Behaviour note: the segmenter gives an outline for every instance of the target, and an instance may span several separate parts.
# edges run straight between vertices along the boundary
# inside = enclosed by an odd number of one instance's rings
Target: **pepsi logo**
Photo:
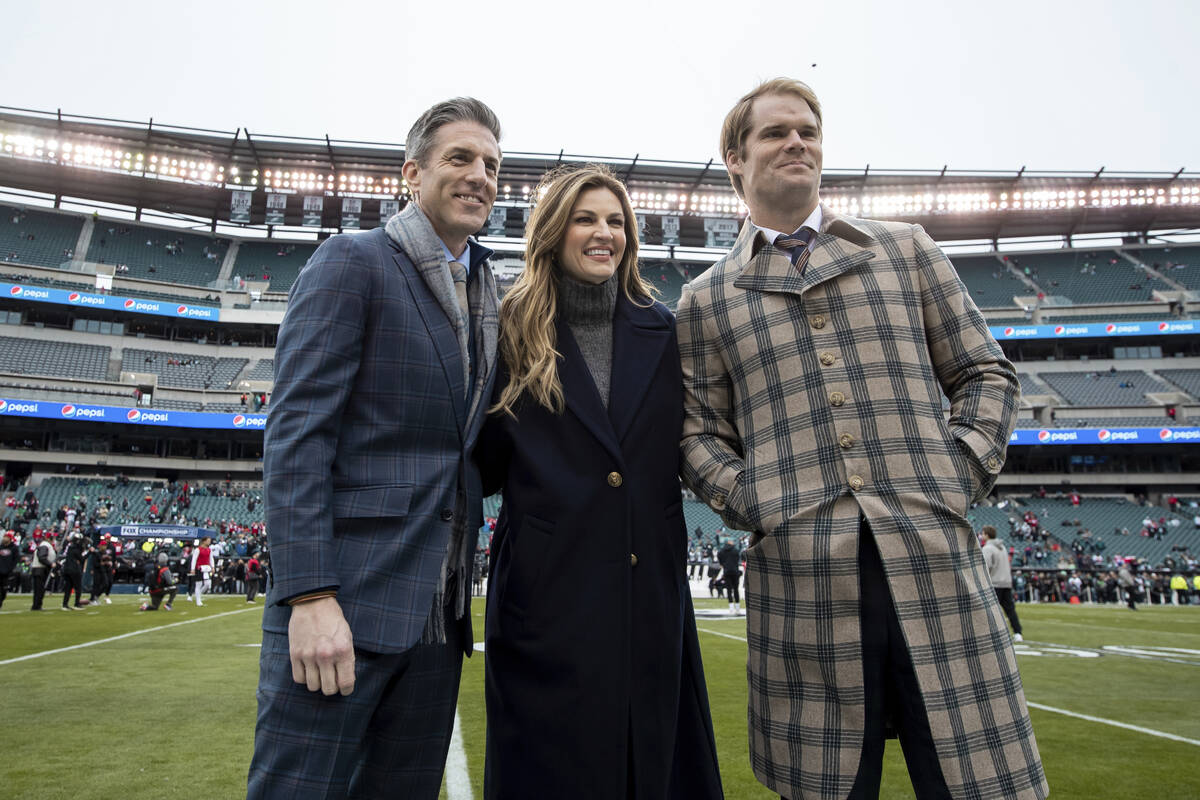
[[[1108,333],[1112,333],[1117,329],[1115,324],[1110,323],[1106,325],[1105,331]]]
[[[1162,428],[1159,433],[1160,439],[1164,441],[1172,439],[1172,431],[1166,428]]]
[[[234,416],[232,422],[235,427],[244,427],[247,418],[243,415],[239,414]]]
[[[76,411],[75,406],[68,404],[63,406],[61,410],[62,416],[67,417],[71,417],[75,415]]]
[[[1011,336],[1015,334],[1015,330],[1012,326],[1004,328],[1004,336]]]
[[[1098,437],[1099,441],[1104,442],[1109,440],[1111,435],[1110,431],[1106,429],[1101,429],[1098,433]]]
[[[187,313],[188,309],[187,305],[179,305],[177,308],[177,314],[183,315]]]
[[[126,414],[127,420],[132,421],[137,421],[140,416],[139,410],[135,408],[136,409],[130,409]]]
[[[136,302],[132,299],[126,299],[124,302],[124,308],[128,309],[133,307]]]
[[[10,288],[10,294],[14,296],[19,296],[22,292],[22,288],[19,286],[14,286]]]
[[[68,301],[73,303],[79,301],[80,295],[78,292],[73,292],[68,295]]]
[[[1160,322],[1158,325],[1158,331],[1165,331],[1169,328],[1169,323],[1165,322]]]
[[[1059,325],[1054,328],[1054,335],[1062,335],[1065,330],[1064,326]]]
[[[6,410],[7,406],[7,402],[4,400],[0,399],[0,412],[2,412]]]
[[[1050,432],[1046,430],[1042,430],[1038,432],[1038,441],[1043,442],[1050,440]]]

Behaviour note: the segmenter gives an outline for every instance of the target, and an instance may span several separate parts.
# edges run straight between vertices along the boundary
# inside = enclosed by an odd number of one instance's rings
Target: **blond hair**
[[[638,238],[637,219],[624,185],[604,165],[587,165],[582,167],[562,167],[545,174],[533,196],[536,205],[528,222],[525,267],[500,306],[499,352],[509,372],[509,379],[491,413],[504,412],[515,418],[519,400],[526,394],[539,405],[555,413],[561,413],[564,405],[562,388],[557,369],[557,360],[562,355],[556,350],[557,282],[563,272],[558,263],[557,252],[567,232],[572,211],[582,192],[597,188],[608,189],[618,198],[624,215],[625,249],[617,268],[618,284],[630,301],[640,305],[652,303],[653,289],[642,278],[637,268]]]
[[[757,98],[768,95],[791,94],[798,96],[808,104],[816,119],[818,136],[822,130],[822,117],[820,104],[813,90],[806,84],[798,80],[779,77],[762,82],[739,100],[727,114],[722,126],[720,138],[720,156],[725,162],[730,152],[736,152],[740,159],[745,157],[744,146],[751,124],[752,105]],[[741,177],[730,173],[729,177],[734,188],[739,197],[744,197]]]

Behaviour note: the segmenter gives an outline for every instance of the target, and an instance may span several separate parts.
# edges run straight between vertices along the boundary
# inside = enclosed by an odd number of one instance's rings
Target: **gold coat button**
[[[614,488],[620,487],[623,483],[623,477],[619,472],[613,471],[608,474],[607,479],[607,484]]]
[[[715,510],[720,511],[724,510],[725,506],[725,496],[718,494],[712,497],[710,503],[711,507]]]
[[[835,356],[831,353],[826,352],[819,355],[819,360],[822,365],[827,366],[832,366],[835,362]]]
[[[842,392],[836,391],[830,394],[829,400],[832,406],[837,407],[841,407],[845,401],[845,396]]]
[[[839,435],[839,445],[844,449],[850,449],[853,445],[855,440],[853,436],[847,433]]]
[[[851,475],[848,480],[849,485],[852,490],[857,491],[862,489],[864,485],[864,481],[859,475]]]
[[[995,457],[990,457],[987,461],[987,466],[990,470],[994,470],[998,469],[1000,465],[998,459]]]
[[[638,564],[638,557],[634,554],[630,553],[630,562],[632,567],[636,567]]]
[[[810,317],[810,325],[815,329],[822,329],[826,323],[826,318],[822,315],[818,314]]]

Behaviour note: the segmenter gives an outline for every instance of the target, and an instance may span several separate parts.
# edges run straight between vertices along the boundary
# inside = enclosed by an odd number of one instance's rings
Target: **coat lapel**
[[[441,306],[433,299],[425,282],[413,267],[406,254],[393,243],[393,259],[416,300],[415,304],[429,332],[447,380],[451,388],[451,395],[460,432],[464,431],[466,419],[466,391],[463,376],[462,359],[457,334]]]
[[[613,337],[612,369],[608,415],[618,443],[623,441],[656,374],[666,348],[670,341],[670,328],[668,323],[648,309],[638,308],[622,294],[617,299]]]
[[[558,364],[559,378],[562,384],[565,405],[618,462],[624,461],[619,444],[584,358],[568,325],[560,318],[555,321],[558,349],[561,354]],[[616,354],[614,344],[614,363]],[[613,395],[610,391],[610,403]],[[615,383],[612,388],[616,391]]]
[[[738,288],[767,292],[780,292],[800,295],[818,285],[862,265],[874,257],[874,251],[870,249],[873,239],[865,230],[855,225],[853,218],[839,217],[823,206],[823,218],[821,229],[817,234],[807,266],[802,275],[793,267],[786,253],[763,241],[754,225],[747,219],[729,256],[739,273],[733,284]]]

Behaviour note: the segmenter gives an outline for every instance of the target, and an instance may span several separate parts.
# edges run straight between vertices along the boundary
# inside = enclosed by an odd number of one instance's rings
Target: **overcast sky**
[[[871,3],[738,0],[731,2],[485,2],[446,0],[383,4],[312,2],[34,2],[17,0],[0,12],[7,33],[0,53],[1,105],[228,130],[244,127],[255,133],[401,142],[412,120],[431,103],[458,94],[474,95],[491,105],[502,119],[505,150],[697,161],[714,158],[720,122],[731,104],[759,80],[784,74],[810,82],[825,106],[825,168],[951,169],[1124,170],[1199,170],[1200,4],[1192,0],[973,3],[920,1]]]

